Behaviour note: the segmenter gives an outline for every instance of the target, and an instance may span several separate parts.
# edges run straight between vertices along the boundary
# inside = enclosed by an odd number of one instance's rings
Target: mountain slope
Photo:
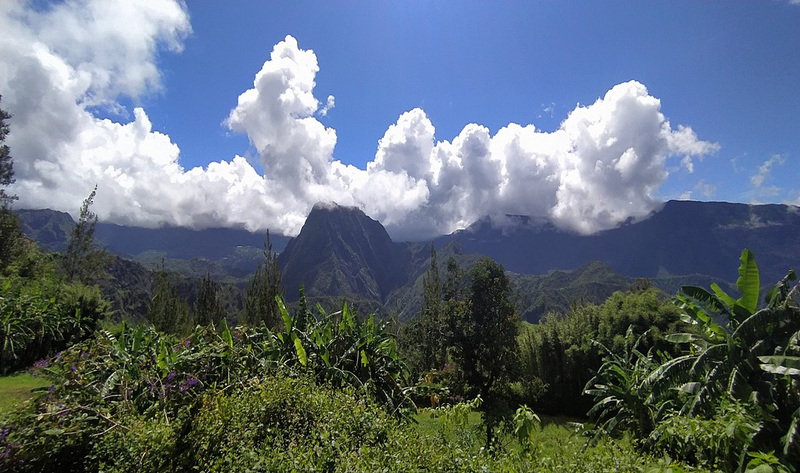
[[[738,259],[743,247],[755,252],[764,284],[771,284],[784,275],[789,268],[800,266],[800,209],[794,206],[778,205],[753,205],[709,202],[671,201],[648,219],[593,235],[583,236],[561,231],[547,223],[535,222],[526,217],[513,217],[502,219],[482,219],[466,229],[435,240],[438,247],[452,241],[458,241],[466,253],[480,252],[504,264],[507,270],[525,274],[541,274],[556,269],[573,269],[595,260],[604,261],[616,272],[629,277],[649,277],[697,274],[710,276],[718,280],[731,281],[737,277]]]
[[[166,269],[178,271],[188,276],[201,277],[208,271],[214,273],[216,278],[230,280],[248,276],[264,258],[263,253],[266,235],[241,229],[223,228],[213,228],[198,230],[179,227],[144,228],[97,222],[95,230],[95,241],[97,245],[117,255],[137,261],[151,268],[160,265],[163,260]],[[70,233],[75,224],[71,216],[64,212],[43,209],[39,210],[17,210],[24,233],[42,246],[53,251],[63,251],[66,247]],[[272,233],[271,242],[275,251],[282,251],[290,238]]]
[[[425,245],[393,242],[382,225],[368,217],[357,208],[317,203],[313,208],[298,236],[291,240],[278,259],[288,300],[296,300],[300,283],[306,286],[306,294],[312,297],[327,296],[337,296],[364,298],[383,302],[390,292],[406,283],[414,269],[420,251]]]

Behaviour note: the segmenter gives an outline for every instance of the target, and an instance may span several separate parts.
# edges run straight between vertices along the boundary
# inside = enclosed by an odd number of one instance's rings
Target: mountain
[[[611,296],[614,292],[627,290],[631,284],[628,278],[616,273],[605,263],[598,261],[591,261],[573,271],[553,271],[544,275],[512,274],[510,278],[517,299],[516,305],[521,318],[529,322],[537,322],[541,317],[550,312],[568,313],[571,305],[577,303],[599,303]]]
[[[75,223],[71,216],[67,213],[48,209],[40,209],[38,210],[17,210],[16,213],[19,217],[21,229],[23,233],[43,247],[52,251],[63,251],[66,247],[69,236]]]
[[[572,270],[593,261],[603,261],[614,271],[628,277],[666,278],[689,275],[707,275],[716,280],[732,282],[737,278],[738,259],[743,248],[750,248],[756,256],[763,284],[773,284],[791,268],[800,266],[800,207],[784,205],[752,205],[714,202],[668,201],[663,208],[644,220],[592,235],[584,236],[562,231],[549,224],[524,217],[484,218],[468,228],[434,240],[437,247],[456,240],[466,253],[482,253],[502,263],[507,270],[523,274],[540,274],[555,270]]]
[[[218,280],[244,278],[250,275],[264,258],[263,254],[266,234],[231,228],[213,228],[196,230],[180,227],[145,228],[98,222],[95,229],[95,242],[101,247],[112,253],[134,260],[152,268],[164,262],[166,268],[191,276],[201,277],[209,270]],[[63,251],[75,222],[68,213],[45,209],[41,210],[20,210],[16,212],[19,216],[23,232],[39,244],[53,251]],[[270,238],[274,251],[282,252],[290,238],[278,234],[272,234]]]
[[[278,260],[288,300],[297,300],[300,283],[304,284],[307,296],[316,298],[326,296],[373,300],[383,302],[392,291],[406,284],[419,264],[424,258],[426,246],[422,244],[394,243],[380,223],[370,218],[357,208],[340,206],[333,204],[316,204],[312,209],[300,233],[287,244],[286,248],[279,256]]]
[[[589,236],[566,232],[545,221],[525,216],[485,217],[467,228],[434,240],[442,273],[448,256],[453,256],[465,271],[484,255],[501,262],[510,274],[517,296],[518,311],[531,322],[550,310],[564,311],[575,301],[600,302],[616,290],[627,288],[637,278],[648,278],[653,285],[673,294],[684,283],[707,287],[715,281],[728,290],[737,277],[738,259],[743,248],[749,248],[756,254],[763,288],[774,283],[791,268],[800,268],[800,207],[783,205],[753,205],[712,202],[670,201],[648,218]],[[297,300],[299,284],[304,283],[308,297],[332,309],[345,297],[363,313],[374,310],[395,312],[400,320],[417,315],[422,302],[422,277],[429,266],[430,243],[393,242],[383,226],[356,208],[327,204],[315,204],[297,238],[272,236],[273,249],[281,251],[278,259],[289,301]],[[264,235],[233,229],[192,230],[172,227],[148,229],[97,223],[96,240],[108,250],[153,267],[164,261],[166,267],[189,277],[199,277],[209,270],[215,279],[242,286],[263,256]],[[74,223],[68,214],[48,210],[19,212],[24,232],[50,249],[62,249]]]

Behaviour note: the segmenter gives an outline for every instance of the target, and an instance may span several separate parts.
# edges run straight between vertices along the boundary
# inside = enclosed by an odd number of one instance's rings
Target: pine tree
[[[94,235],[97,216],[90,208],[96,195],[97,188],[96,186],[82,204],[78,221],[72,230],[68,245],[62,259],[63,269],[68,282],[78,281],[87,285],[93,284],[105,276],[108,255],[105,251],[94,248]]]
[[[207,272],[200,284],[197,299],[194,306],[193,319],[193,324],[205,326],[212,325],[218,328],[224,317],[224,310],[220,302],[218,292],[218,284],[210,278],[210,273]]]
[[[445,341],[446,327],[444,319],[444,306],[436,252],[435,247],[431,244],[431,263],[429,269],[423,277],[423,305],[418,319],[421,348],[421,367],[423,372],[434,369],[440,369],[444,366],[446,359],[446,348]]]
[[[5,188],[14,182],[13,161],[9,147],[4,143],[9,132],[9,127],[6,121],[11,118],[11,114],[0,108],[0,270],[4,270],[11,262],[23,238],[17,215],[11,212],[10,205],[18,196],[8,194]]]
[[[187,302],[177,294],[177,292],[172,286],[170,282],[168,273],[162,268],[156,276],[156,283],[153,291],[153,295],[148,303],[147,308],[146,320],[158,330],[167,333],[178,333],[184,329],[188,323],[189,315],[189,306]]]
[[[246,294],[243,320],[245,324],[253,326],[263,323],[268,327],[273,328],[278,327],[282,319],[276,301],[276,296],[283,297],[285,292],[282,282],[281,272],[277,260],[277,253],[273,252],[269,231],[267,232],[264,255],[266,260],[259,265],[251,280]]]
[[[5,141],[10,129],[6,121],[10,119],[11,115],[6,111],[0,108],[0,201],[4,209],[7,208],[11,201],[16,200],[17,196],[8,194],[4,188],[15,182],[13,166],[13,159],[11,155],[9,146],[5,144]],[[3,96],[0,96],[1,101]]]

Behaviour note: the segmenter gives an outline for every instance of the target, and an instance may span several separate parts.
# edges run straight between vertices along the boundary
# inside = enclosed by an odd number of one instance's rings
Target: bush
[[[709,468],[725,471],[733,471],[741,469],[746,459],[746,453],[753,443],[753,438],[761,427],[761,422],[753,416],[752,412],[760,412],[758,408],[754,409],[731,401],[723,403],[712,418],[684,415],[673,415],[659,423],[647,440],[650,449],[656,453],[668,455],[672,458]]]

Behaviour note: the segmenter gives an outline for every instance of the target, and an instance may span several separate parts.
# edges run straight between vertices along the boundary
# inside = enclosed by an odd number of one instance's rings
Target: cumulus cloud
[[[548,218],[559,227],[584,234],[614,227],[629,219],[645,217],[659,205],[653,194],[667,177],[666,160],[674,157],[685,161],[715,152],[719,145],[699,140],[690,128],[681,126],[674,130],[661,113],[659,100],[649,95],[643,84],[633,81],[615,86],[593,104],[576,107],[554,132],[540,132],[532,125],[509,124],[492,136],[484,126],[468,124],[453,141],[435,141],[433,125],[422,110],[416,109],[403,114],[380,141],[375,160],[367,166],[368,170],[405,171],[411,177],[425,182],[430,195],[424,205],[411,211],[402,222],[406,229],[417,226],[420,232],[432,228],[439,232],[461,227],[487,214],[520,214]]]
[[[335,159],[336,131],[318,120],[334,107],[333,95],[322,104],[313,94],[319,65],[314,51],[302,49],[291,35],[276,45],[224,123],[233,131],[246,134],[257,152],[265,173],[260,174],[241,155],[190,170],[181,167],[179,146],[166,135],[154,129],[144,109],[136,108],[129,123],[97,118],[91,111],[97,106],[116,107],[121,96],[136,97],[161,88],[156,58],[161,50],[179,52],[192,27],[182,1],[99,1],[65,2],[36,12],[17,0],[0,4],[0,27],[7,37],[0,44],[0,86],[4,105],[14,116],[9,142],[15,158],[20,206],[58,208],[76,213],[81,201],[97,182],[96,211],[104,221],[151,226],[166,224],[200,227],[241,225],[251,229],[271,228],[295,235],[315,202],[324,201],[357,206],[384,223],[395,238],[424,238],[461,228],[486,215],[524,214],[578,233],[592,233],[650,213],[658,204],[654,195],[677,162],[690,173],[693,161],[715,152],[719,145],[700,140],[688,126],[672,127],[660,111],[660,100],[650,95],[644,85],[634,81],[616,85],[591,105],[577,105],[554,132],[541,132],[532,125],[509,124],[492,135],[484,125],[469,124],[450,140],[437,139],[434,125],[422,109],[404,111],[379,140],[374,158],[363,170]]]

